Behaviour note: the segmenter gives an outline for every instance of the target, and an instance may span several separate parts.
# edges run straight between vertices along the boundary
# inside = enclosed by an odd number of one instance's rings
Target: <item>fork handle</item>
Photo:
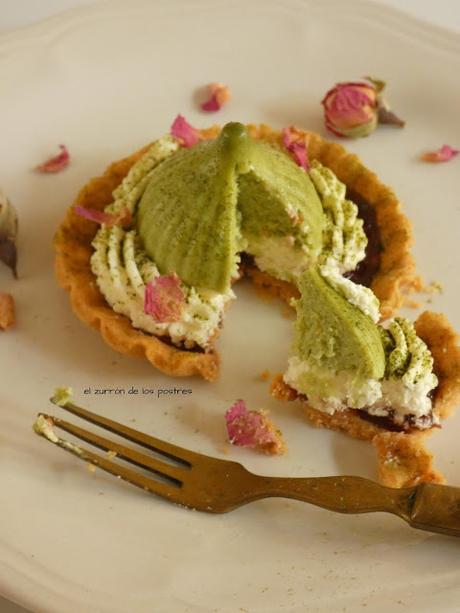
[[[409,523],[412,527],[435,532],[460,537],[460,488],[436,484],[422,484],[416,487],[416,493],[413,503]]]
[[[460,488],[434,484],[421,484],[415,487],[398,489],[386,487],[367,479],[351,476],[341,476],[337,477],[303,478],[273,478],[259,477],[259,497],[270,496],[281,496],[304,501],[333,511],[352,514],[382,511],[394,514],[402,518],[414,528],[460,537]]]

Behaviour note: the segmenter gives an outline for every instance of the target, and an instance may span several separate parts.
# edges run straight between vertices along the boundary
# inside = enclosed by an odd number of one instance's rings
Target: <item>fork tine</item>
[[[112,451],[120,458],[125,460],[135,465],[148,470],[160,476],[172,480],[177,486],[181,486],[185,475],[184,471],[188,472],[188,467],[172,465],[119,444],[115,442],[56,417],[50,417],[42,413],[45,418],[51,419],[55,426],[73,435],[82,440],[108,452]]]
[[[84,461],[88,462],[109,473],[151,493],[155,494],[176,503],[188,506],[186,501],[182,498],[182,489],[174,485],[158,481],[148,477],[120,464],[113,462],[86,449],[68,442],[58,436],[56,441],[52,440],[43,434],[39,434],[49,441],[74,455]],[[54,417],[50,418],[54,421]]]
[[[98,415],[71,402],[67,402],[64,404],[57,404],[62,408],[79,417],[124,438],[163,455],[178,462],[189,466],[200,459],[201,454],[190,451],[148,435],[112,420]],[[57,403],[51,398],[51,402]]]

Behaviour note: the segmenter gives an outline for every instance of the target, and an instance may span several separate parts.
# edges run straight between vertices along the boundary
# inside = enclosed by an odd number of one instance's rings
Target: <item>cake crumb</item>
[[[267,381],[269,380],[271,375],[269,370],[265,370],[261,373],[260,374],[260,379],[263,381]]]
[[[418,433],[414,434],[383,432],[375,436],[372,441],[379,458],[379,479],[382,484],[391,487],[410,487],[423,482],[440,483],[444,481],[443,477],[433,466],[433,455],[424,447],[424,437]]]
[[[434,281],[433,281],[427,285],[422,287],[421,291],[424,293],[429,294],[434,294],[438,293],[439,294],[443,293],[443,286],[440,282]]]
[[[404,299],[403,306],[409,308],[413,309],[417,309],[422,308],[423,304],[419,301],[415,300],[412,298],[406,296]]]

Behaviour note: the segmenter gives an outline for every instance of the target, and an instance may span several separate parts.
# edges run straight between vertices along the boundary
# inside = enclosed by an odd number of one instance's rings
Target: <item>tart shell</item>
[[[114,312],[98,289],[89,261],[93,251],[91,244],[98,229],[97,224],[75,214],[73,208],[77,206],[101,210],[112,201],[112,192],[120,183],[131,167],[149,147],[145,147],[130,156],[110,165],[102,176],[92,179],[79,193],[75,201],[68,211],[55,236],[55,269],[59,284],[69,292],[72,309],[81,321],[100,331],[103,338],[113,349],[125,354],[146,358],[152,365],[169,375],[182,376],[198,375],[208,380],[216,379],[219,371],[219,356],[216,350],[185,350],[174,346],[169,341],[143,332],[134,328],[129,319]],[[333,170],[339,179],[375,209],[382,242],[381,264],[371,286],[381,303],[382,317],[390,317],[402,303],[408,290],[420,287],[420,280],[416,274],[414,262],[409,250],[412,243],[411,228],[394,193],[380,182],[376,175],[367,169],[354,154],[348,153],[341,145],[324,140],[316,134],[304,132],[310,159],[316,159]],[[244,271],[257,284],[288,301],[298,293],[293,285],[275,279],[251,266],[245,266]],[[282,148],[282,134],[264,125],[249,125],[248,129],[252,137]],[[200,131],[204,139],[214,138],[221,131],[219,126]]]
[[[426,437],[434,432],[436,427],[424,431],[394,432],[360,417],[359,411],[347,409],[338,411],[331,415],[310,407],[304,396],[299,396],[297,392],[283,381],[282,375],[277,375],[271,384],[271,394],[281,400],[300,400],[307,418],[316,426],[344,432],[355,438],[372,442],[377,452],[379,481],[384,485],[391,487],[408,487],[423,482],[433,482],[442,483],[446,480],[441,473],[433,467],[433,456],[426,446]],[[434,370],[439,382],[433,401],[433,412],[442,419],[448,416],[460,401],[460,348],[458,344],[458,337],[444,315],[426,311],[420,315],[415,324],[416,332],[426,343],[434,358]]]

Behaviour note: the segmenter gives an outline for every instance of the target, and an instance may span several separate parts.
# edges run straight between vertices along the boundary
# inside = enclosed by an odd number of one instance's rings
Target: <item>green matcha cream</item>
[[[219,137],[180,151],[157,168],[140,200],[138,210],[138,228],[146,253],[156,264],[161,274],[176,272],[185,284],[218,292],[226,292],[237,273],[240,252],[244,251],[261,258],[269,245],[275,248],[271,271],[283,278],[292,278],[291,267],[300,271],[320,256],[325,222],[321,203],[310,177],[291,160],[285,152],[252,140],[242,124],[230,123],[225,126]],[[288,253],[284,257],[276,258],[276,249]]]
[[[114,310],[129,317],[134,326],[152,334],[169,336],[174,343],[192,348],[197,345],[206,349],[219,326],[226,306],[235,297],[230,286],[237,277],[241,251],[251,254],[259,268],[281,279],[295,282],[309,265],[321,258],[335,257],[330,249],[324,250],[324,239],[333,224],[323,209],[324,196],[318,191],[309,175],[294,163],[285,151],[251,139],[242,124],[230,123],[225,126],[218,138],[201,142],[190,148],[181,148],[174,137],[166,136],[156,142],[132,168],[114,193],[114,202],[105,209],[112,214],[127,206],[135,218],[132,229],[102,226],[92,243],[95,250],[91,263],[99,288]],[[174,273],[179,276],[186,299],[181,321],[159,323],[143,311],[145,287],[155,276]],[[327,175],[325,182],[333,180]]]

